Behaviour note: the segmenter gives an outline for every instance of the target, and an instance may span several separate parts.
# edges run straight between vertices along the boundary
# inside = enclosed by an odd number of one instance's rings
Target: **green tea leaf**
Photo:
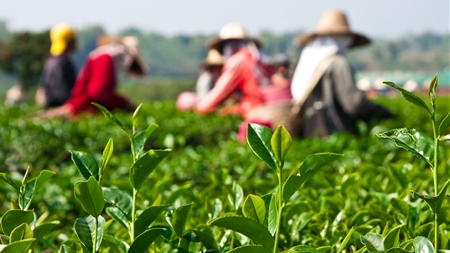
[[[411,252],[410,252],[402,248],[391,248],[387,250],[386,253],[413,253]]]
[[[146,138],[148,139],[151,135],[159,126],[157,124],[153,123],[149,125],[145,131],[146,131]]]
[[[102,158],[100,164],[100,173],[98,174],[102,174],[102,173],[106,168],[112,156],[114,148],[113,141],[113,140],[114,139],[110,138],[107,143],[104,149],[102,154]]]
[[[139,190],[143,183],[160,162],[166,157],[171,150],[167,149],[165,150],[150,150],[138,159],[132,166],[130,170],[130,181],[134,189]]]
[[[136,220],[135,225],[135,235],[139,235],[147,229],[156,219],[160,214],[166,210],[167,210],[168,205],[165,205],[161,206],[151,206],[144,210],[139,216]]]
[[[355,229],[353,226],[350,231],[349,231],[344,239],[340,245],[339,250],[338,248],[337,253],[339,253],[343,251],[346,247],[349,241],[352,237],[353,232]]]
[[[51,177],[56,174],[55,172],[47,170],[42,170],[39,175],[39,176],[32,180],[28,181],[25,185],[25,191],[23,194],[23,209],[28,209],[33,197],[34,197],[34,193],[39,190],[44,183]]]
[[[412,191],[411,192],[413,199],[418,198],[419,198],[427,202],[427,203],[434,213],[439,213],[439,211],[446,195],[447,189],[450,185],[450,180],[448,180],[441,189],[438,195],[437,196],[433,196],[425,195]]]
[[[240,233],[251,239],[255,242],[264,246],[267,250],[272,251],[275,243],[273,238],[265,226],[252,219],[240,216],[233,216],[231,217],[224,217],[215,219],[208,222],[208,224],[221,227],[232,230],[236,232]]]
[[[415,250],[415,253],[435,253],[433,245],[429,239],[428,238],[419,236],[419,237],[414,238],[413,242]]]
[[[369,233],[361,237],[361,242],[366,246],[368,251],[371,253],[379,252],[380,251],[384,251],[384,239],[381,235],[373,233]]]
[[[388,249],[400,246],[399,245],[399,235],[403,225],[399,225],[390,230],[386,236],[384,240],[384,248],[387,249]]]
[[[77,218],[74,224],[74,228],[78,238],[83,245],[91,252],[93,251],[94,244],[93,240],[95,236],[95,220],[96,218],[92,216],[88,216],[87,218]],[[97,217],[98,221],[97,234],[97,239],[95,249],[97,252],[102,242],[103,234],[103,228],[105,224],[105,219],[101,216]]]
[[[109,188],[105,187],[102,188],[104,198],[106,201],[116,207],[124,214],[128,221],[132,221],[132,198],[129,194],[114,187]]]
[[[405,128],[398,129],[394,129],[383,133],[375,134],[380,138],[393,140],[398,147],[405,149],[417,157],[428,163],[430,167],[433,167],[434,145],[433,139],[427,135],[415,129],[409,130]]]
[[[436,93],[438,82],[438,74],[436,74],[434,78],[432,80],[429,87],[428,94],[430,100],[431,106],[432,104],[433,111],[433,113],[435,109]]]
[[[271,194],[270,203],[269,201],[269,206],[268,211],[269,209],[268,216],[268,229],[269,231],[272,236],[276,234],[275,233],[277,229],[277,210],[276,199],[275,194]]]
[[[21,240],[33,238],[33,232],[30,227],[27,223],[24,223],[14,229],[11,233],[10,238],[10,243],[16,242]]]
[[[211,233],[207,233],[199,230],[192,230],[192,231],[202,243],[205,247],[208,252],[218,252],[218,246],[216,241]]]
[[[2,216],[1,221],[1,223],[3,231],[4,234],[9,235],[10,235],[13,230],[17,227],[24,223],[28,224],[32,227],[35,221],[35,215],[33,211],[17,210],[9,210]]]
[[[409,214],[410,206],[407,202],[402,199],[396,198],[392,198],[391,200],[390,198],[390,203],[393,208],[401,212],[404,216],[408,216]]]
[[[190,231],[187,231],[179,241],[178,250],[177,252],[181,253],[200,252],[201,252],[202,245],[196,234]]]
[[[133,135],[135,135],[137,127],[138,127],[138,123],[141,110],[142,106],[142,102],[141,104],[139,104],[137,108],[135,110],[132,117],[132,129]]]
[[[439,125],[439,135],[441,136],[450,126],[450,111],[446,116],[441,122]]]
[[[227,186],[226,188],[228,192],[228,199],[233,208],[237,211],[243,202],[244,200],[244,195],[242,187],[236,182],[234,181],[231,188]]]
[[[251,245],[247,246],[244,246],[238,247],[228,252],[231,253],[268,253],[271,251],[268,251],[265,247],[257,245]]]
[[[299,245],[292,248],[285,252],[292,253],[298,252],[301,253],[322,253],[322,252],[310,246],[303,245]]]
[[[2,180],[10,185],[18,192],[20,191],[20,189],[18,185],[5,173],[0,173],[0,180]]]
[[[75,183],[74,188],[74,194],[77,199],[85,210],[91,215],[95,217],[99,216],[102,213],[104,205],[104,199],[102,189],[96,180],[91,176],[88,181],[80,182]]]
[[[117,222],[123,226],[124,228],[129,229],[129,223],[127,218],[124,213],[117,208],[113,207],[107,207],[106,209],[106,213],[110,216]]]
[[[48,235],[51,231],[53,229],[61,223],[58,221],[50,221],[52,222],[42,223],[34,228],[33,233],[34,231],[34,237],[39,240],[43,238]]]
[[[33,239],[27,239],[19,241],[17,241],[7,245],[1,252],[4,253],[28,253],[28,251],[36,239],[32,238]]]
[[[160,228],[152,228],[147,230],[141,234],[137,237],[136,238],[130,246],[128,253],[141,253],[146,251],[150,246],[165,230],[166,229]]]
[[[99,168],[97,163],[91,154],[83,152],[77,151],[70,151],[70,152],[72,156],[72,160],[74,163],[76,167],[85,179],[88,180],[91,176],[95,178],[95,180],[99,181]]]
[[[271,138],[271,146],[273,150],[275,156],[280,163],[279,165],[280,169],[283,165],[284,159],[290,147],[291,143],[291,137],[287,130],[284,128],[285,127],[281,125],[276,129]]]
[[[243,213],[245,217],[251,218],[257,221],[262,224],[263,224],[265,218],[266,212],[265,204],[263,199],[262,199],[258,196],[250,194],[251,195],[248,195],[244,203],[243,209]]]
[[[114,252],[125,253],[127,253],[129,248],[129,245],[125,242],[120,239],[110,235],[106,234],[104,234],[102,242],[103,247],[107,247],[111,248],[115,250]]]
[[[291,175],[286,181],[283,186],[283,199],[286,204],[294,193],[307,181],[325,166],[330,163],[341,157],[343,155],[332,153],[318,153],[314,154],[308,156],[299,167],[299,171],[300,175]]]
[[[247,127],[247,141],[252,151],[272,169],[277,170],[276,162],[278,163],[271,146],[272,131],[268,128],[264,126],[257,124],[253,124],[249,123]]]
[[[141,132],[134,136],[132,142],[133,140],[133,153],[136,158],[136,159],[140,157],[140,155],[144,148],[145,142],[147,141],[146,132],[147,131],[141,131]]]
[[[396,89],[400,91],[405,99],[410,102],[421,108],[425,109],[431,117],[431,115],[432,114],[429,108],[426,104],[421,98],[414,94],[398,86],[394,83],[390,82],[383,82],[383,83]]]
[[[59,253],[83,253],[83,249],[81,245],[78,243],[74,241],[73,241],[69,243],[68,242],[64,242],[61,246],[58,252]]]
[[[132,139],[131,136],[131,134],[128,128],[127,128],[110,112],[104,107],[96,103],[91,103],[95,106],[104,114],[106,118],[115,124],[120,128],[123,130],[130,140]]]
[[[174,231],[179,238],[183,237],[186,223],[192,206],[192,203],[185,205],[176,208],[173,214],[172,221],[172,226]]]
[[[447,135],[443,136],[442,136],[438,139],[441,141],[449,141],[450,139],[450,134]]]

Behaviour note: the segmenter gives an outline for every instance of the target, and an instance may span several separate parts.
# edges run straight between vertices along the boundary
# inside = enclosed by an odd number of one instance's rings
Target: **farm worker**
[[[301,120],[301,126],[296,129],[294,135],[303,136],[315,136],[324,137],[336,132],[347,132],[356,133],[355,122],[360,119],[366,120],[371,117],[380,118],[394,117],[392,113],[384,107],[371,102],[365,97],[364,92],[357,88],[354,79],[347,57],[348,50],[359,46],[369,44],[370,40],[366,36],[352,31],[349,26],[346,16],[342,11],[332,9],[324,12],[319,22],[316,30],[302,34],[294,42],[303,47],[301,55],[293,77],[291,88],[294,103],[299,110],[297,115]]]
[[[221,54],[214,48],[209,49],[207,57],[203,60],[202,65],[202,69],[197,79],[195,90],[195,92],[182,92],[177,98],[176,106],[178,110],[182,111],[191,109],[195,106],[196,102],[202,99],[213,88],[215,83],[219,76],[223,65],[223,58]]]
[[[223,66],[223,57],[214,47],[208,50],[208,55],[202,63],[202,69],[197,80],[196,87],[196,91],[197,99],[200,100],[204,98],[209,91],[213,88],[215,83],[219,76]]]
[[[90,103],[94,102],[100,104],[109,110],[118,109],[122,109],[128,111],[132,111],[136,108],[130,101],[116,92],[117,84],[117,75],[119,71],[123,71],[128,74],[134,76],[142,76],[147,72],[147,67],[142,61],[139,55],[138,46],[139,48],[139,42],[137,38],[131,36],[122,38],[103,35],[97,41],[98,47],[89,54],[78,76],[70,98],[64,105],[57,109],[40,114],[42,117],[75,116],[85,111],[96,111],[95,107]]]
[[[48,107],[53,107],[60,106],[66,102],[70,95],[76,79],[76,73],[75,68],[70,58],[76,48],[76,34],[72,27],[67,24],[62,23],[55,26],[50,30],[51,47],[50,50],[50,57],[46,60],[41,79],[41,87],[36,94],[36,103],[41,106]]]
[[[266,86],[270,83],[271,70],[260,60],[260,53],[258,48],[261,44],[257,39],[249,37],[244,27],[238,23],[228,23],[221,30],[218,37],[210,38],[206,43],[208,47],[216,49],[223,54],[224,60],[224,65],[222,71],[213,88],[200,100],[196,103],[196,111],[201,114],[213,111],[223,102],[234,94],[238,94],[238,104],[221,112],[225,114],[239,114],[245,118],[248,111],[264,103],[263,95],[261,91],[261,87]]]

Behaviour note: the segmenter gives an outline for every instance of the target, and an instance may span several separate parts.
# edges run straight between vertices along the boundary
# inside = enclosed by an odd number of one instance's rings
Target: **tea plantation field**
[[[255,138],[252,147],[236,140],[240,119],[236,117],[221,117],[215,114],[201,116],[191,112],[177,112],[173,101],[144,101],[139,116],[120,112],[112,112],[123,125],[124,131],[101,113],[95,116],[84,116],[77,120],[59,119],[45,120],[28,117],[38,109],[32,106],[0,107],[0,190],[1,242],[4,252],[109,252],[249,252],[431,252],[435,241],[434,221],[438,219],[439,249],[450,249],[450,207],[446,193],[450,165],[449,142],[440,142],[440,152],[434,159],[439,161],[433,171],[427,162],[399,147],[392,141],[378,138],[375,134],[398,128],[417,129],[433,137],[433,127],[425,111],[399,97],[394,99],[380,98],[376,101],[390,108],[396,115],[395,119],[358,124],[360,136],[337,134],[325,139],[293,139],[287,151],[287,136],[281,130],[273,134],[255,126]],[[433,174],[436,169],[439,189],[444,188],[444,192],[439,199],[428,200],[433,204],[440,203],[437,213],[423,200],[411,193],[434,195]],[[274,169],[255,154],[259,146],[263,152],[270,137],[276,141],[271,143],[276,157]],[[437,97],[435,118],[439,122],[449,113],[449,97]],[[279,197],[280,183],[300,179],[297,187],[287,194],[288,186],[284,187],[283,199]]]

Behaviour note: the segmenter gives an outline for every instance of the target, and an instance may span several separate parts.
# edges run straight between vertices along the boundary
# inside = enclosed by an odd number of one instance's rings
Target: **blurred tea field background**
[[[310,154],[321,152],[339,153],[345,155],[306,183],[300,194],[295,195],[292,202],[286,209],[282,222],[282,235],[281,244],[285,249],[301,243],[316,247],[333,245],[354,226],[355,231],[349,244],[349,250],[362,248],[360,237],[369,232],[379,232],[403,224],[404,226],[399,235],[401,242],[418,236],[430,237],[433,217],[425,203],[409,200],[409,190],[432,193],[431,173],[426,164],[390,142],[376,138],[374,134],[400,127],[415,128],[432,135],[428,115],[398,97],[378,97],[375,101],[391,109],[396,115],[395,119],[365,123],[358,122],[359,136],[337,134],[323,140],[313,139],[294,140],[284,169],[292,171]],[[143,56],[151,69],[148,77],[140,81],[122,77],[119,90],[137,104],[143,103],[141,127],[155,122],[159,127],[146,144],[145,150],[152,148],[173,148],[172,152],[151,175],[141,191],[141,207],[157,202],[173,206],[194,203],[186,226],[192,228],[206,223],[211,217],[213,203],[218,199],[224,204],[220,216],[232,211],[226,186],[235,181],[242,186],[245,195],[252,194],[262,195],[274,190],[277,178],[253,153],[248,146],[237,141],[236,136],[241,119],[233,116],[224,117],[214,114],[200,116],[191,111],[180,112],[175,109],[175,97],[182,91],[193,90],[200,62],[206,55],[204,43],[208,35],[188,36],[168,36],[144,32],[133,28],[122,31],[120,35],[134,35],[140,38]],[[104,147],[110,137],[114,139],[114,152],[103,181],[104,186],[115,186],[126,191],[132,191],[127,181],[129,166],[132,162],[127,137],[101,115],[85,116],[75,120],[61,119],[42,120],[31,117],[40,109],[33,105],[36,84],[29,87],[28,103],[13,107],[0,105],[0,172],[6,172],[19,181],[27,168],[31,167],[31,177],[37,176],[40,170],[47,169],[57,172],[35,197],[31,205],[38,215],[48,214],[47,220],[59,220],[60,224],[48,237],[49,244],[62,242],[75,236],[72,229],[75,218],[87,215],[73,196],[73,183],[83,180],[72,163],[69,150],[88,151],[99,161]],[[448,73],[449,35],[422,34],[407,36],[394,40],[376,40],[371,46],[357,50],[350,55],[351,61],[357,71],[392,71],[413,70],[423,72],[442,70],[443,74]],[[260,35],[266,46],[265,51],[269,56],[281,52],[288,53],[294,63],[300,52],[292,44],[292,40],[298,33],[275,35],[267,32]],[[103,32],[103,28],[93,26],[79,31],[79,49],[74,59],[79,68],[85,56],[94,47],[96,36]],[[450,205],[446,200],[440,217],[443,237],[442,248],[449,249],[450,229]],[[442,183],[448,178],[450,163],[449,142],[441,146],[439,170]],[[11,208],[10,200],[18,197],[9,185],[0,184],[0,215]],[[436,119],[441,120],[449,112],[450,102],[447,92],[438,97]],[[0,98],[4,98],[6,90],[17,81],[17,77],[4,73],[0,75]],[[113,223],[106,232],[121,238],[125,232]],[[4,23],[0,23],[0,38],[11,39],[14,35],[10,33]],[[113,112],[120,119],[131,127],[131,115],[121,112]],[[440,78],[440,85],[445,88],[449,82]],[[165,224],[164,218],[160,217],[155,223]]]

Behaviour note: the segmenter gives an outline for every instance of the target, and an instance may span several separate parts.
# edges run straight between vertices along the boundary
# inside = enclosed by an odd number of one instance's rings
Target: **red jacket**
[[[112,57],[109,54],[105,53],[100,55],[88,56],[83,68],[80,72],[78,76],[70,98],[66,103],[70,106],[72,115],[77,115],[82,111],[94,109],[90,103],[94,102],[99,104],[110,110],[118,108],[126,109],[130,107],[130,102],[116,93],[117,79]]]
[[[202,100],[197,103],[196,110],[200,113],[204,113],[212,111],[222,102],[230,96],[233,92],[238,91],[241,95],[239,103],[239,111],[245,118],[245,113],[256,106],[260,105],[264,103],[264,98],[261,90],[261,86],[266,85],[270,83],[270,75],[261,63],[253,59],[252,55],[249,49],[243,48],[231,56],[225,63],[221,74],[214,87]]]

